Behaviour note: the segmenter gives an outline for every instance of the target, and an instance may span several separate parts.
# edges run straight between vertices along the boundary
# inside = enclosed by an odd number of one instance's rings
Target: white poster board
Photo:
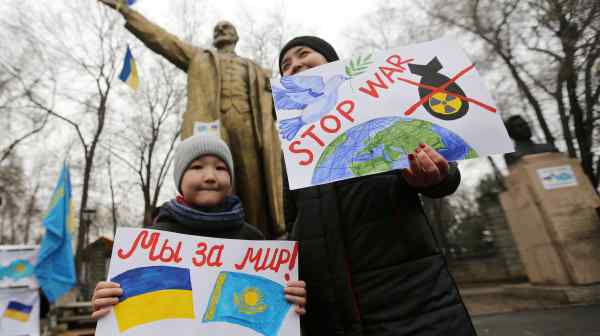
[[[559,166],[537,169],[537,173],[543,185],[544,189],[549,190],[557,189],[567,187],[576,186],[578,183],[574,172],[570,165],[562,165],[564,166]]]
[[[34,274],[34,267],[36,263],[39,249],[39,246],[13,245],[7,245],[3,246],[0,246],[0,288],[21,287],[38,288],[38,284]]]
[[[38,289],[22,288],[4,288],[0,290],[0,335],[5,336],[36,336],[40,335],[39,326],[40,306]]]
[[[290,188],[295,189],[396,169],[408,167],[407,155],[421,143],[426,143],[434,148],[449,161],[455,161],[514,151],[513,146],[493,101],[475,67],[455,41],[448,39],[441,39],[433,41],[329,63],[292,76],[271,80],[279,132],[285,159]]]
[[[114,243],[108,279],[121,285],[125,293],[110,314],[97,323],[96,336],[121,335],[135,336],[160,335],[195,336],[200,335],[259,335],[270,336],[279,335],[300,336],[299,319],[292,306],[285,300],[283,291],[285,280],[296,280],[298,276],[298,256],[297,243],[286,241],[253,241],[207,238],[146,229],[119,228]]]

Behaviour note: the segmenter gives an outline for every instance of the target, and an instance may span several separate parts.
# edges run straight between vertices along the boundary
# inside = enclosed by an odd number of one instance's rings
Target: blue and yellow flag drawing
[[[263,277],[242,273],[222,271],[218,276],[209,301],[208,306],[203,318],[203,322],[227,322],[243,326],[251,329],[266,336],[273,336],[277,334],[291,305],[285,299],[283,285]]]
[[[132,55],[132,54],[130,49],[128,45],[127,48],[123,63],[123,67],[119,75],[119,79],[123,81],[128,85],[134,90],[137,90],[139,87],[139,80],[136,62]]]
[[[46,228],[46,232],[41,244],[37,263],[34,268],[34,272],[43,291],[46,296],[51,303],[55,302],[59,298],[67,292],[75,285],[76,279],[74,260],[71,242],[71,237],[68,227],[72,227],[74,223],[74,209],[72,205],[70,173],[66,162],[63,166],[59,180],[54,190],[50,205],[46,214],[43,219],[43,224]]]
[[[150,266],[132,269],[113,277],[110,281],[119,283],[123,291],[123,295],[119,298],[120,302],[115,307],[115,314],[119,330],[123,332],[129,329],[143,324],[166,319],[195,319],[189,269],[169,266]]]
[[[21,259],[17,259],[12,261],[9,265],[4,267],[0,266],[0,280],[3,280],[5,278],[10,278],[16,281],[25,278],[31,277],[34,272],[34,268],[28,260]]]
[[[3,317],[8,318],[22,322],[25,322],[29,320],[31,309],[32,311],[33,306],[24,304],[20,302],[14,300],[9,302],[5,310],[4,309]]]

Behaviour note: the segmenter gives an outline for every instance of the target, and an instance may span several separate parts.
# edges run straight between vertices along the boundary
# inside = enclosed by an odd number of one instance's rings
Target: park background
[[[186,101],[185,74],[146,48],[124,28],[122,17],[94,0],[65,2],[8,0],[0,2],[0,216],[0,245],[38,244],[45,233],[41,223],[64,160],[69,161],[78,226],[73,234],[81,283],[91,280],[81,257],[85,248],[112,239],[116,227],[149,225],[153,209],[176,194],[171,181],[172,151],[179,141],[179,128]],[[444,36],[454,38],[477,66],[495,100],[502,118],[520,114],[532,125],[534,141],[554,144],[567,156],[578,159],[596,191],[600,177],[600,138],[597,125],[600,118],[600,4],[596,1],[537,0],[359,1],[293,1],[139,0],[132,6],[168,31],[200,47],[211,47],[213,25],[222,19],[233,22],[240,36],[236,53],[253,60],[276,76],[278,49],[293,36],[308,34],[321,36],[335,46],[341,58],[430,40]],[[528,281],[497,196],[505,189],[506,166],[501,156],[460,162],[463,180],[457,193],[441,200],[424,200],[431,224],[460,286],[469,289],[485,284]],[[127,45],[131,47],[139,70],[140,90],[133,91],[117,78]],[[469,307],[485,313],[545,306],[546,301],[506,301],[506,306],[475,302]],[[497,293],[485,286],[490,298]]]

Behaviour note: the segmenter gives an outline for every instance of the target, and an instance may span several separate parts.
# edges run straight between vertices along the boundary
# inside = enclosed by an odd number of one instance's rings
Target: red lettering
[[[297,148],[297,145],[301,144],[301,140],[293,140],[295,141],[291,142],[288,148],[292,153],[301,154],[305,154],[309,157],[307,159],[299,161],[299,164],[303,166],[310,164],[313,160],[314,156],[311,150],[302,148]]]
[[[156,254],[156,245],[152,246],[149,256],[149,260],[154,261],[159,260],[165,262],[169,262],[174,261],[178,264],[182,259],[179,255],[182,243],[180,241],[178,244],[176,250],[169,246],[168,245],[169,240],[167,238],[163,243],[160,250],[158,254]]]
[[[292,255],[289,266],[289,268],[291,271],[294,267],[297,259],[298,251],[298,243],[294,243],[294,245]]]
[[[163,242],[161,247],[157,254],[157,244],[161,234],[157,232],[152,233],[148,240],[148,231],[143,230],[139,233],[131,247],[128,253],[124,253],[123,249],[119,249],[117,253],[118,257],[125,259],[129,258],[136,250],[138,246],[143,250],[150,250],[149,257],[148,255],[149,260],[154,261],[159,260],[163,262],[173,262],[178,263],[182,261],[180,254],[182,245],[180,241],[174,250],[169,244],[169,240],[167,239]]]
[[[238,270],[242,270],[246,265],[246,263],[251,262],[255,263],[255,270],[258,263],[262,253],[262,249],[258,249],[258,250],[255,256],[253,252],[253,248],[249,247],[247,250],[244,258],[243,261],[238,264],[235,264],[234,267]]]
[[[223,265],[221,258],[224,247],[223,243],[222,245],[218,245],[212,246],[209,253],[207,265],[211,267],[219,267]]]
[[[197,249],[195,253],[198,257],[199,258],[193,257],[192,260],[193,264],[198,267],[200,267],[204,265],[206,261],[206,252],[207,246],[205,242],[199,242],[197,245]]]
[[[197,249],[195,253],[198,257],[193,257],[192,262],[195,266],[200,267],[204,266],[205,264],[210,267],[219,267],[223,265],[221,259],[224,245],[222,244],[211,246],[209,251],[206,242],[199,242],[197,245]],[[206,253],[208,249],[208,254]]]
[[[402,73],[404,71],[396,68],[381,66],[379,68],[380,70],[383,74],[393,85],[394,82],[394,78],[393,80],[392,75],[394,72],[398,72]]]
[[[344,100],[338,104],[336,108],[340,115],[350,122],[354,122],[354,118],[349,114],[353,112],[355,105],[355,103],[351,100]]]
[[[313,124],[301,135],[302,138],[306,138],[304,137],[309,136],[314,140],[321,146],[319,147],[324,147],[325,144],[324,143],[314,132],[311,132],[315,129],[315,125]]]
[[[400,55],[391,55],[386,59],[387,63],[393,66],[398,69],[396,71],[402,72],[406,71],[406,68],[402,65],[412,61],[414,60],[412,59],[405,60],[403,61]]]
[[[274,268],[271,268],[276,272],[278,272],[281,265],[287,263],[289,260],[290,262],[290,257],[291,255],[289,251],[285,249],[282,249],[279,254],[277,260],[276,264],[275,264]]]
[[[360,91],[371,96],[375,98],[379,98],[379,94],[377,91],[376,87],[387,89],[388,87],[383,81],[377,72],[375,75],[376,79],[377,77],[377,82],[374,82],[370,80],[367,81],[368,89],[366,89],[362,87],[359,88],[359,92]]]
[[[336,117],[332,115],[327,115],[320,120],[320,124],[323,130],[329,133],[334,133],[338,131],[341,127],[341,121]],[[326,126],[325,121],[328,120],[333,120],[335,124],[335,128],[330,128]]]
[[[147,249],[151,247],[153,251],[159,238],[159,233],[155,232],[150,235],[150,239],[147,241],[148,234],[148,230],[144,230],[139,233],[131,247],[128,253],[124,253],[123,249],[119,249],[117,253],[118,257],[124,259],[128,259],[134,253],[138,246],[138,243],[142,249]]]

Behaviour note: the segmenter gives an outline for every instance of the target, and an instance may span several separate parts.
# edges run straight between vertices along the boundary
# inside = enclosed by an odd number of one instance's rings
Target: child
[[[308,312],[303,318],[304,331],[309,335],[369,335],[382,336],[419,335],[449,335],[458,336],[475,335],[474,329],[449,272],[444,258],[437,247],[420,202],[418,193],[431,197],[442,197],[453,193],[459,185],[460,174],[455,164],[450,164],[432,148],[423,143],[408,155],[410,165],[407,169],[351,179],[334,183],[291,191],[285,186],[284,194],[285,216],[292,239],[299,241],[301,277],[310,289],[308,296]],[[280,74],[289,76],[338,59],[337,53],[329,43],[315,36],[301,36],[291,40],[281,50],[279,60]]]
[[[245,222],[243,208],[239,198],[231,194],[234,176],[234,167],[230,150],[223,140],[215,136],[196,135],[186,139],[178,146],[174,155],[174,181],[180,196],[162,205],[152,229],[162,230],[184,234],[221,238],[253,240],[260,240],[264,239],[260,231]],[[117,304],[122,291],[117,283],[107,282],[98,282],[92,298],[93,312],[92,317],[96,320],[109,313],[113,305]],[[305,312],[304,308],[306,292],[304,281],[289,281],[284,291],[286,299],[295,306],[296,313],[302,316]]]

